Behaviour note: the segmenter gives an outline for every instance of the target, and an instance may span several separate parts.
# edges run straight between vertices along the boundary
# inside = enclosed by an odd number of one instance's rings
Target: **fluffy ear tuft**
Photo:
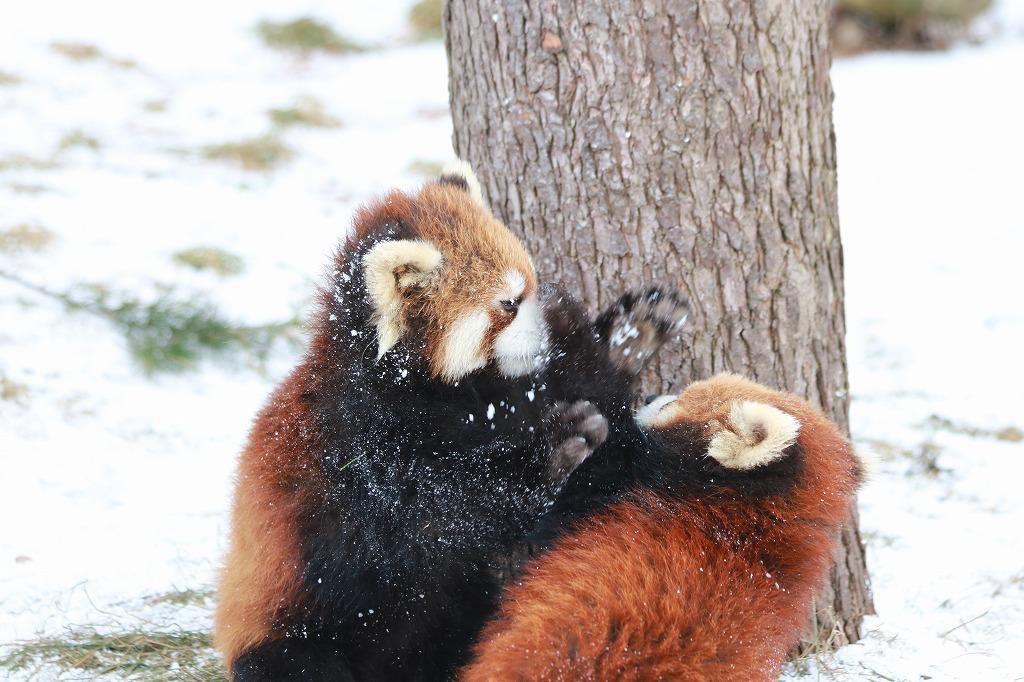
[[[375,321],[378,332],[378,359],[398,342],[405,330],[405,321],[402,308],[402,293],[411,288],[428,286],[434,281],[443,261],[442,253],[431,243],[423,240],[391,240],[376,244],[363,258],[367,291],[375,311]]]
[[[796,442],[799,434],[800,424],[795,417],[771,405],[752,401],[741,401],[733,404],[729,414],[727,428],[719,431],[713,436],[709,445],[708,455],[719,461],[723,466],[733,469],[748,470],[778,459],[789,446]]]
[[[877,453],[872,450],[867,450],[857,447],[854,451],[857,461],[857,481],[858,485],[863,485],[871,482],[878,467],[879,459]]]
[[[440,181],[458,185],[467,191],[474,200],[482,206],[486,207],[482,197],[482,192],[480,183],[470,164],[462,160],[457,160],[445,165],[441,174]]]

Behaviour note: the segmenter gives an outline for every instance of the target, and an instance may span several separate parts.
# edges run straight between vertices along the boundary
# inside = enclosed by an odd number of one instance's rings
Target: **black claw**
[[[690,311],[687,299],[673,289],[655,286],[623,294],[616,303],[598,318],[596,325],[599,339],[608,346],[609,357],[615,365],[631,376],[638,377],[651,357],[681,326]]]
[[[551,455],[551,466],[553,474],[557,477],[568,475],[605,441],[608,434],[608,425],[606,419],[590,401],[582,400],[574,403],[556,402],[551,409],[547,417],[548,429],[548,439],[552,446]]]

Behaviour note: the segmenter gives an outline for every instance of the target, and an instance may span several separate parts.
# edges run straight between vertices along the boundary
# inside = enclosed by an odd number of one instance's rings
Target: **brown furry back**
[[[228,668],[240,653],[276,634],[279,615],[286,609],[295,609],[299,600],[301,562],[296,521],[306,516],[323,490],[323,482],[318,480],[319,467],[311,454],[316,446],[308,440],[316,429],[308,428],[311,419],[306,404],[300,399],[299,378],[297,372],[280,386],[257,417],[247,446],[240,457],[232,513],[232,531],[229,549],[220,581],[214,631],[216,648],[223,653]]]
[[[849,444],[833,424],[803,400],[729,375],[692,385],[678,400],[672,425],[664,430],[667,438],[684,427],[704,433],[702,448],[734,400],[752,400],[776,406],[800,421],[799,447],[805,457],[798,478],[785,494],[751,497],[712,490],[679,501],[650,490],[618,503],[580,526],[533,563],[520,582],[507,589],[498,617],[488,625],[476,649],[476,658],[460,675],[465,682],[492,680],[583,680],[764,681],[776,679],[782,662],[805,626],[810,603],[825,576],[839,526],[843,522],[861,471]],[[704,453],[688,451],[680,437],[680,457],[701,457]]]

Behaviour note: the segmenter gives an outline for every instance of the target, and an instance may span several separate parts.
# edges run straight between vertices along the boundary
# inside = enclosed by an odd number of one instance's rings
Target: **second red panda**
[[[461,679],[467,682],[503,680],[581,680],[766,681],[776,679],[782,662],[802,631],[811,602],[827,572],[836,537],[862,475],[861,464],[837,427],[804,400],[728,374],[690,385],[681,395],[657,400],[639,411],[639,453],[625,471],[622,495],[583,515],[529,566],[519,582],[506,589],[497,617],[488,624]]]

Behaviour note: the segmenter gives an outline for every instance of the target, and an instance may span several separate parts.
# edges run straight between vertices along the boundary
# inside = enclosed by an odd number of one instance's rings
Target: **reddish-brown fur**
[[[707,438],[723,427],[733,401],[750,400],[771,404],[796,417],[800,423],[799,444],[806,457],[797,481],[785,494],[756,498],[710,490],[680,501],[650,490],[618,503],[576,529],[533,563],[519,583],[507,588],[498,617],[487,627],[476,649],[476,657],[460,677],[467,682],[490,680],[598,680],[755,681],[775,679],[786,653],[797,641],[808,615],[810,603],[827,570],[837,531],[843,522],[861,472],[850,445],[833,424],[803,400],[725,374],[691,386],[668,409],[676,410],[670,426],[658,429],[668,440],[699,427]],[[681,456],[698,456],[702,453],[684,452]]]
[[[241,652],[275,635],[277,618],[286,609],[294,609],[300,593],[300,560],[295,521],[303,517],[308,506],[314,504],[321,487],[309,437],[315,431],[312,427],[306,406],[299,398],[299,381],[295,375],[279,387],[257,417],[247,447],[240,456],[232,514],[232,531],[230,545],[219,587],[215,627],[215,645],[222,652],[228,667]],[[296,448],[296,443],[308,446]]]

